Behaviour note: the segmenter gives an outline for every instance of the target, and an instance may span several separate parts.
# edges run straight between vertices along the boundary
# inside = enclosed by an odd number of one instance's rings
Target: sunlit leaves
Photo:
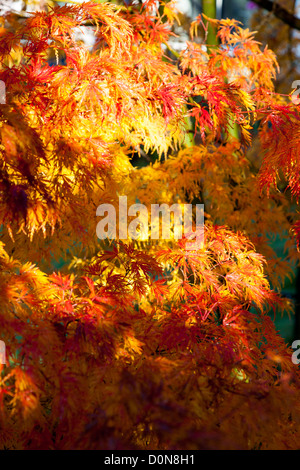
[[[221,45],[208,49],[194,37],[200,26],[206,28],[207,18],[199,18],[192,26],[192,39],[174,62],[167,57],[165,48],[177,16],[174,3],[151,0],[141,3],[134,2],[120,8],[108,3],[71,4],[31,14],[18,22],[8,15],[0,37],[1,77],[7,88],[7,105],[1,105],[0,221],[1,225],[0,260],[0,336],[6,343],[7,365],[0,365],[0,447],[30,449],[250,449],[299,448],[299,374],[291,359],[292,352],[277,333],[268,313],[273,309],[290,310],[291,305],[271,289],[270,281],[277,290],[286,274],[288,264],[276,257],[269,244],[268,233],[290,228],[284,195],[271,190],[281,168],[294,195],[298,196],[297,133],[298,111],[272,92],[277,62],[273,53],[256,42],[253,34],[233,20],[213,20]],[[137,242],[100,241],[96,237],[96,207],[102,203],[117,205],[120,195],[128,195],[128,203],[161,204],[205,203],[204,243],[200,248],[187,250],[186,239]],[[265,153],[259,181],[256,174],[260,165],[247,154],[258,119],[257,130]],[[89,47],[75,37],[78,29],[91,28],[95,42]],[[187,118],[197,145],[184,147]],[[228,127],[237,123],[242,141],[228,137]],[[130,159],[140,153],[149,164],[138,169]],[[269,190],[269,198],[259,192],[259,183]],[[52,268],[61,258],[68,266]]]

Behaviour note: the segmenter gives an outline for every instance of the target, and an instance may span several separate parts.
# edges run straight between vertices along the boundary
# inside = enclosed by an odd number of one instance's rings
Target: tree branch
[[[268,0],[252,0],[256,5],[273,13],[275,17],[276,17],[291,27],[295,29],[300,30],[300,18],[298,18],[291,13],[276,2],[275,2]]]

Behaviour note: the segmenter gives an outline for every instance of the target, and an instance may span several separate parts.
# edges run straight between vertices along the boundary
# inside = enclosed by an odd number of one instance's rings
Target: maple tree
[[[298,29],[297,8],[297,3],[293,0],[278,3],[270,11],[264,10],[268,5],[264,2],[254,2],[262,8],[254,7],[250,25],[251,29],[257,31],[256,37],[258,41],[264,44],[268,43],[269,47],[275,52],[280,69],[275,82],[275,91],[279,92],[288,96],[297,83],[299,76],[297,63],[298,59],[299,36],[294,27]],[[300,290],[300,271],[299,266],[295,270],[295,289],[294,296],[295,314],[293,324],[293,337],[298,338],[300,334],[300,304],[299,300]],[[292,195],[285,179],[281,177],[280,190],[285,192],[286,197],[290,199],[290,207],[296,208],[294,204]],[[277,14],[284,9],[288,11],[283,15]]]
[[[1,128],[0,207],[1,229],[0,261],[1,265],[0,316],[1,338],[6,344],[7,364],[1,366],[0,397],[0,447],[7,449],[294,449],[298,447],[300,417],[298,368],[291,360],[292,351],[278,334],[269,313],[273,309],[290,310],[289,301],[280,296],[280,287],[298,255],[291,230],[297,231],[297,214],[290,210],[289,201],[277,187],[278,177],[283,174],[294,197],[299,197],[299,109],[291,101],[273,91],[277,64],[274,53],[257,42],[253,34],[233,20],[213,20],[201,15],[191,25],[191,39],[175,61],[168,57],[173,23],[179,19],[173,3],[149,1],[118,7],[109,3],[87,3],[61,6],[35,12],[21,20],[12,14],[4,15],[0,32],[1,78],[6,87],[6,103],[0,106]],[[97,205],[110,202],[117,208],[119,195],[126,195],[130,204],[205,203],[204,245],[196,250],[186,250],[186,240],[133,241],[96,239]],[[281,261],[269,244],[269,234],[280,230],[287,239],[288,257]],[[198,32],[207,32],[208,21],[218,32],[219,44],[205,46]],[[94,43],[90,48],[77,35],[84,28],[93,33]],[[259,137],[260,153],[253,155],[253,133]],[[131,163],[138,154],[148,162],[139,168]],[[58,273],[52,265],[62,257],[67,263]],[[241,137],[236,140],[229,130],[234,123]],[[186,135],[189,123],[195,141]]]

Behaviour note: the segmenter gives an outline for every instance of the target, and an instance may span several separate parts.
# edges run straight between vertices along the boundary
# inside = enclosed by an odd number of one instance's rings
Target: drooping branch
[[[279,3],[271,1],[272,0],[254,0],[252,1],[260,7],[269,11],[273,13],[275,17],[276,17],[291,27],[300,30],[300,18],[298,18],[291,13],[280,5]]]

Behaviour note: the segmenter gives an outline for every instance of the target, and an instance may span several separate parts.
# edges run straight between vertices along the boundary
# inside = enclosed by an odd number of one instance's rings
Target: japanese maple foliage
[[[273,81],[276,75],[276,59],[273,53],[256,42],[253,34],[232,20],[213,21],[218,30],[220,46],[206,48],[196,35],[201,25],[206,30],[208,18],[200,17],[191,25],[191,39],[175,63],[166,55],[177,14],[172,3],[148,0],[141,5],[132,4],[120,8],[108,3],[86,3],[38,11],[22,19],[10,14],[3,17],[0,34],[1,78],[6,84],[6,104],[0,105],[1,135],[0,185],[1,244],[0,337],[6,344],[7,364],[0,366],[0,448],[11,449],[294,449],[300,446],[300,375],[291,359],[292,351],[278,334],[268,313],[274,308],[290,309],[289,303],[270,287],[270,280],[277,291],[297,253],[291,237],[289,258],[285,262],[276,257],[268,242],[269,231],[289,231],[294,218],[282,193],[276,191],[277,173],[284,172],[293,193],[299,195],[297,144],[299,112],[296,106],[274,93]],[[188,251],[185,240],[160,240],[155,243],[128,240],[98,241],[96,234],[96,207],[103,202],[118,205],[118,195],[127,195],[129,205],[137,200],[149,207],[155,203],[204,203],[206,217],[203,246]],[[255,127],[258,131],[263,159],[251,160],[248,153]],[[95,41],[90,47],[78,39],[78,31],[87,28],[93,32]],[[151,163],[139,169],[131,164],[134,153],[145,154]],[[187,122],[192,123],[198,145],[186,145]],[[231,137],[228,131],[233,122],[239,127],[240,141]],[[53,260],[68,260],[68,267],[54,272]]]

